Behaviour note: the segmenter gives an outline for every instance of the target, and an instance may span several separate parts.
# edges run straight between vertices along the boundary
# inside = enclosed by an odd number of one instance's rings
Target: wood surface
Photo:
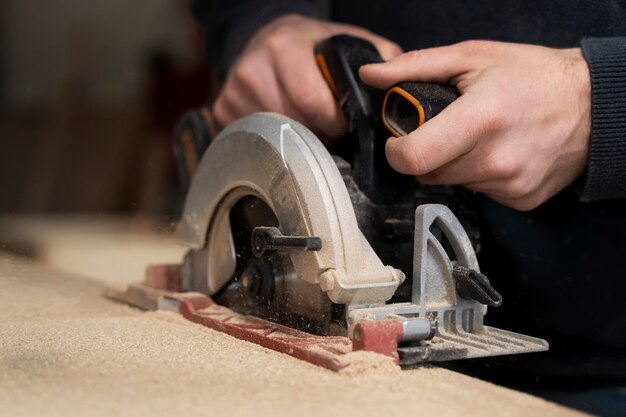
[[[221,416],[418,416],[524,416],[533,415],[572,416],[581,414],[540,399],[434,366],[402,371],[385,358],[375,354],[365,354],[345,371],[335,373],[185,321],[173,313],[145,313],[103,298],[102,284],[92,279],[44,266],[5,254],[0,257],[0,416],[23,416],[113,415],[140,416],[206,415]],[[135,245],[120,249],[122,240],[108,240],[118,246],[115,250],[132,255]],[[98,247],[105,264],[113,252],[104,250],[106,235]],[[89,244],[82,243],[75,250],[79,258],[89,251]],[[86,242],[98,241],[92,232]]]

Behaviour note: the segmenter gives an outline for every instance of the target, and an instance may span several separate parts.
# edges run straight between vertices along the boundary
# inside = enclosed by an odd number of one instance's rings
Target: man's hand
[[[330,23],[292,14],[277,19],[261,29],[251,38],[246,47],[229,72],[225,85],[214,105],[214,113],[219,122],[225,126],[240,117],[258,111],[272,111],[284,114],[301,122],[321,136],[327,138],[337,137],[346,131],[347,127],[340,108],[319,71],[314,56],[314,46],[317,42],[339,33],[344,33],[363,38],[373,43],[385,59],[390,59],[403,52],[397,45],[364,29],[349,25]]]
[[[441,113],[407,136],[389,139],[386,145],[386,154],[391,165],[400,172],[415,175],[423,184],[460,184],[472,190],[484,193],[502,204],[521,210],[529,210],[538,206],[572,182],[584,171],[588,154],[590,130],[590,78],[587,65],[578,49],[559,50],[536,46],[483,41],[469,41],[450,46],[414,51],[399,56],[387,63],[368,65],[361,68],[360,75],[365,82],[379,88],[387,88],[400,81],[422,81],[448,83],[456,86],[463,95]]]

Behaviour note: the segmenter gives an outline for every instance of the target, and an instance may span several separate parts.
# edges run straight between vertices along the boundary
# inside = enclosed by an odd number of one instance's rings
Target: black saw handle
[[[365,64],[383,62],[382,58],[376,48],[369,41],[347,35],[336,35],[316,44],[314,51],[316,61],[325,80],[340,104],[348,123],[351,133],[358,129],[360,124],[366,123],[372,119],[377,117],[380,103],[383,97],[383,91],[364,85],[358,75],[359,68]]]
[[[365,64],[384,62],[374,45],[364,39],[346,35],[336,35],[316,44],[314,51],[316,61],[325,80],[337,99],[347,120],[350,132],[355,139],[352,163],[355,180],[360,189],[375,203],[394,203],[399,204],[412,202],[414,186],[414,178],[394,172],[385,158],[385,143],[389,135],[388,130],[396,136],[402,136],[416,129],[441,111],[460,95],[453,87],[434,83],[406,82],[400,83],[385,92],[367,85],[361,81],[357,71]]]
[[[351,140],[344,140],[338,144],[345,149],[338,151],[341,156],[352,164],[352,176],[361,191],[375,204],[412,204],[415,186],[415,182],[412,177],[397,173],[387,162],[385,154],[385,143],[389,135],[380,118],[384,95],[384,91],[368,86],[361,81],[358,74],[359,68],[364,64],[382,62],[381,56],[373,45],[363,39],[345,35],[336,35],[317,44],[314,50],[315,58],[322,74],[338,101],[348,124]]]
[[[214,117],[208,106],[206,105],[197,109],[191,109],[184,113],[179,120],[173,134],[172,141],[175,159],[182,187],[186,193],[190,185],[192,177],[196,170],[202,156],[215,136],[219,133],[221,127]]]
[[[413,82],[403,82],[394,86],[387,91],[382,106],[382,118],[386,128],[396,137],[405,136],[419,127],[427,121],[434,117],[459,97],[459,92],[452,86],[433,83]]]
[[[410,187],[398,185],[407,182],[390,169],[384,157],[384,140],[376,140],[378,136],[383,137],[378,126],[383,125],[396,136],[401,136],[415,129],[437,114],[458,97],[458,93],[453,87],[436,84],[409,82],[401,83],[384,92],[366,85],[359,80],[358,71],[362,65],[383,61],[375,47],[366,40],[346,35],[337,35],[317,44],[315,48],[315,58],[326,81],[339,101],[352,133],[359,139],[353,163],[360,188],[375,202],[384,202],[399,198]],[[188,190],[193,175],[204,152],[221,128],[207,106],[187,111],[179,120],[173,136],[174,153],[183,189]],[[382,124],[379,117],[382,113]]]
[[[319,43],[315,49],[316,60],[327,83],[337,98],[349,122],[360,114],[368,117],[372,108],[381,108],[382,121],[387,129],[396,137],[405,135],[416,129],[436,115],[460,96],[458,91],[452,86],[435,83],[415,82],[402,82],[389,89],[384,96],[382,104],[371,102],[380,98],[381,93],[373,93],[374,89],[363,84],[358,77],[358,69],[364,64],[384,62],[376,48],[366,40],[346,35],[337,35]],[[370,100],[369,106],[363,102]]]

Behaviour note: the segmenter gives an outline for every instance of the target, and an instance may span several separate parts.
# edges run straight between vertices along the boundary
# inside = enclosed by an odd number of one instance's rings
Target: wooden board
[[[4,255],[0,259],[0,415],[28,415],[151,416],[196,415],[243,416],[247,415],[298,416],[478,416],[491,415],[524,416],[533,415],[572,416],[580,414],[540,399],[436,367],[425,367],[403,372],[383,358],[372,353],[344,371],[335,373],[185,321],[172,313],[144,313],[102,298],[101,285]]]

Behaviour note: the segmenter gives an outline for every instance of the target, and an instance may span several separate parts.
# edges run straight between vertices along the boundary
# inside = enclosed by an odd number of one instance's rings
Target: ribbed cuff
[[[588,167],[580,195],[581,201],[589,201],[626,198],[626,37],[614,38],[587,38],[581,42],[582,52],[590,68],[592,93],[591,100],[591,135]]]

